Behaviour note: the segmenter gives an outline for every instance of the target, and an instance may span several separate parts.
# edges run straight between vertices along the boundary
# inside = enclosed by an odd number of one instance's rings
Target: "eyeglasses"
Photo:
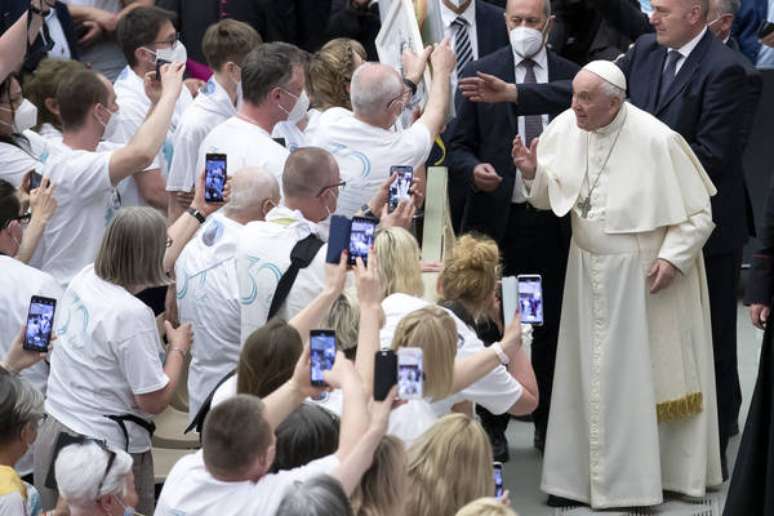
[[[12,221],[18,221],[22,224],[27,224],[30,222],[32,214],[30,210],[27,210],[25,213],[9,219],[5,221],[5,222],[0,229],[5,229],[9,226]]]
[[[342,189],[347,185],[346,181],[342,181],[340,182],[335,184],[329,185],[322,187],[318,194],[315,196],[318,197],[322,196],[325,191],[329,189],[335,188],[337,189],[337,193],[342,191]]]
[[[168,39],[159,41],[153,41],[152,44],[155,45],[169,45],[170,47],[174,46],[177,41],[179,41],[180,37],[180,33],[176,32],[174,36]]]
[[[404,86],[400,94],[392,99],[387,103],[387,106],[388,110],[392,103],[403,99],[407,101],[410,96],[411,90],[406,86]]]

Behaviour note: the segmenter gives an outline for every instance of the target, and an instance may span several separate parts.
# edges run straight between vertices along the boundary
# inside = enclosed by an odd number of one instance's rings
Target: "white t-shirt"
[[[461,391],[443,400],[431,403],[432,410],[438,418],[448,414],[454,404],[466,400],[478,403],[494,414],[503,414],[520,399],[524,388],[508,371],[504,366],[499,365],[485,376]],[[396,328],[401,319],[410,313],[429,305],[429,301],[402,293],[395,293],[382,300],[382,307],[385,314],[385,323],[380,332],[381,348],[390,348]],[[447,311],[456,323],[458,338],[456,359],[463,359],[484,349],[484,345],[473,330],[449,310]]]
[[[152,103],[145,93],[143,79],[127,65],[114,83],[114,87],[117,97],[116,101],[119,107],[119,123],[115,133],[111,138],[112,142],[124,144],[128,143],[146,119]],[[159,167],[163,176],[167,177],[170,165],[173,159],[174,149],[174,135],[184,112],[192,103],[193,99],[187,87],[183,87],[177,101],[168,132],[157,159]],[[126,206],[142,206],[147,205],[140,193],[134,177],[128,177],[118,184],[118,189],[122,198],[122,204]]]
[[[55,186],[54,195],[58,206],[45,228],[44,233],[33,256],[32,265],[50,274],[65,288],[72,278],[85,266],[95,260],[105,230],[121,203],[111,183],[109,172],[110,151],[102,151],[100,146],[96,152],[71,149],[62,144],[62,150],[57,152],[46,162],[44,172]]]
[[[305,133],[295,124],[288,121],[283,121],[276,124],[272,132],[272,138],[283,138],[285,141],[285,148],[291,153],[300,148],[306,146]]]
[[[61,143],[63,138],[63,133],[53,125],[45,121],[40,127],[37,132],[41,137],[47,140],[51,140],[57,143]]]
[[[391,165],[408,165],[416,168],[426,162],[433,144],[430,132],[422,122],[416,122],[404,131],[392,131],[369,125],[357,119],[349,112],[342,108],[330,108],[322,114],[312,135],[307,137],[307,144],[324,148],[333,154],[338,163],[342,180],[348,182],[339,195],[336,213],[351,217],[372,198],[383,183],[388,179]]]
[[[281,188],[283,171],[289,152],[282,146],[274,141],[266,131],[258,126],[241,118],[233,116],[216,127],[206,136],[199,149],[196,170],[200,171],[204,169],[206,153],[226,153],[228,171],[234,172],[247,167],[260,167],[274,176]]]
[[[177,298],[180,321],[192,323],[196,342],[191,351],[191,361],[188,379],[189,405],[189,417],[195,416],[203,402],[220,380],[237,366],[241,349],[240,330],[240,307],[235,258],[238,236],[243,226],[219,213],[214,213],[185,247],[176,262]]]
[[[339,461],[334,454],[327,456],[295,469],[267,474],[256,482],[246,481],[226,482],[215,479],[207,470],[203,458],[203,451],[184,457],[175,464],[166,480],[157,505],[155,516],[241,516],[252,515],[271,516],[275,514],[287,490],[294,488],[296,482],[302,482],[317,475],[330,474],[338,467]]]
[[[224,382],[216,389],[211,402],[211,408],[216,406],[229,398],[236,396],[237,392],[238,375],[236,373]]]
[[[191,105],[182,115],[174,137],[174,152],[167,181],[167,190],[189,192],[193,190],[198,174],[202,171],[196,169],[199,149],[207,134],[220,124],[236,114],[236,109],[225,89],[212,76],[201,90]]]
[[[104,416],[131,414],[147,420],[151,417],[137,406],[134,396],[155,392],[165,387],[169,380],[164,372],[161,357],[163,350],[152,310],[142,302],[123,288],[103,280],[96,275],[93,265],[88,265],[74,278],[64,296],[57,333],[59,337],[52,353],[46,412],[74,431],[87,436],[106,440],[110,447],[124,449],[125,440],[118,424]],[[151,438],[145,430],[132,422],[126,422],[129,438],[128,453],[143,453],[151,448]]]
[[[32,170],[43,173],[44,165],[50,156],[55,151],[56,146],[50,145],[47,140],[31,130],[22,132],[27,141],[18,140],[19,146],[0,141],[0,162],[2,166],[0,170],[0,179],[6,180],[18,189],[21,185],[26,173]]]
[[[276,207],[268,213],[265,221],[257,221],[247,224],[240,235],[237,252],[237,271],[240,291],[241,313],[241,337],[242,343],[254,330],[266,324],[268,314],[277,285],[281,277],[290,265],[290,254],[296,243],[313,233],[319,235],[318,225],[305,219],[299,211],[292,211],[285,207]],[[312,301],[321,291],[325,284],[325,259],[328,246],[324,244],[320,249],[310,265],[300,270],[283,308],[280,309],[277,315],[288,321]]]
[[[0,335],[4,335],[0,342],[0,356],[5,356],[14,338],[26,323],[31,296],[42,296],[56,299],[58,303],[61,302],[64,292],[51,275],[29,266],[20,261],[8,256],[0,255],[0,307]],[[49,368],[44,360],[21,372],[20,376],[26,379],[41,392],[45,394]],[[59,318],[59,307],[55,314],[54,329]]]

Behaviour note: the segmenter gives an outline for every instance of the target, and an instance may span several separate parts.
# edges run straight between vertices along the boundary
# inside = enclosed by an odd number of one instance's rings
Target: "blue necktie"
[[[677,50],[668,50],[667,63],[662,73],[661,86],[659,92],[659,103],[663,100],[669,88],[674,81],[676,74],[676,67],[677,63],[682,56]]]
[[[457,76],[459,77],[464,68],[473,58],[472,48],[469,36],[469,25],[467,20],[459,15],[451,24],[455,28],[454,41],[454,49],[457,60]]]

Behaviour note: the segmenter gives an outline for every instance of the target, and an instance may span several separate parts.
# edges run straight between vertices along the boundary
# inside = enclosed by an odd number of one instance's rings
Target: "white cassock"
[[[595,508],[657,505],[662,502],[664,489],[698,497],[704,495],[706,487],[722,483],[718,436],[715,383],[706,277],[701,249],[713,229],[710,201],[715,189],[684,138],[647,113],[625,102],[612,123],[592,133],[578,128],[573,110],[564,111],[543,133],[537,150],[538,166],[536,177],[525,186],[529,201],[538,209],[552,209],[559,217],[571,212],[573,236],[569,253],[541,489],[547,493],[588,503]],[[670,286],[655,294],[649,293],[647,274],[657,257],[667,260],[680,270]],[[591,189],[590,209],[584,218],[582,207]]]

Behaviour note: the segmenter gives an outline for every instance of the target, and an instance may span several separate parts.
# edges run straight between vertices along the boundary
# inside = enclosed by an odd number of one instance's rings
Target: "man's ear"
[[[59,116],[59,108],[56,99],[52,97],[47,97],[49,98],[45,98],[44,103],[45,106],[48,111],[57,116]]]

